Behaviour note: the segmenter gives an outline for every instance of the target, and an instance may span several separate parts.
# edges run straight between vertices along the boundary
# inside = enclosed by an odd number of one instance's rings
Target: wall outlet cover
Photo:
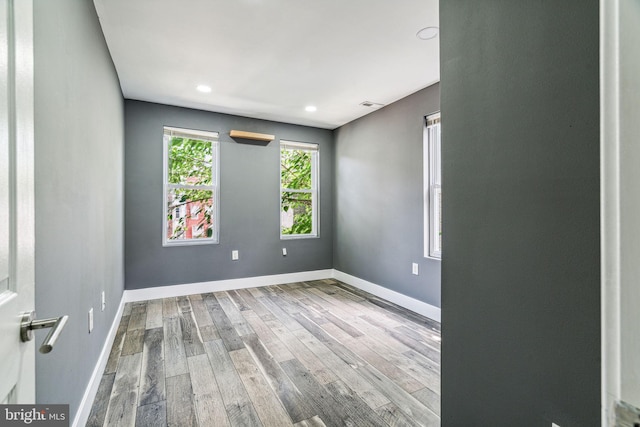
[[[419,273],[419,267],[417,263],[412,263],[412,274],[414,275],[418,275]]]
[[[93,329],[94,325],[93,312],[93,308],[91,308],[88,313],[88,321],[89,333],[91,333]]]
[[[101,311],[104,311],[106,307],[106,300],[105,291],[102,291],[101,294]]]
[[[232,253],[232,260],[238,260],[239,258],[239,251],[237,250],[233,250]]]
[[[287,250],[286,248],[282,248],[282,255],[285,256],[287,255]]]

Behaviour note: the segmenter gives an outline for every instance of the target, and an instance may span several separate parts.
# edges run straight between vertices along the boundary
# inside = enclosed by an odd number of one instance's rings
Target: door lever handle
[[[47,328],[51,328],[45,339],[39,349],[40,353],[45,354],[51,352],[68,319],[68,314],[57,318],[52,318],[40,320],[34,320],[35,316],[35,311],[23,313],[21,323],[20,334],[22,342],[26,342],[33,339],[33,330]]]

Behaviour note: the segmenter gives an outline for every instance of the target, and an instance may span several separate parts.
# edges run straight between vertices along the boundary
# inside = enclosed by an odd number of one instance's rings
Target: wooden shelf
[[[259,133],[242,131],[236,130],[230,130],[230,138],[236,138],[252,140],[260,141],[269,142],[275,139],[275,135],[263,134]]]

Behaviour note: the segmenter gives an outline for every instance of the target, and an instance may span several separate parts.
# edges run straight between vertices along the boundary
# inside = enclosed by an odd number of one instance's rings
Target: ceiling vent
[[[361,103],[358,105],[370,108],[380,108],[384,106],[384,104],[376,103],[369,101],[365,101]]]

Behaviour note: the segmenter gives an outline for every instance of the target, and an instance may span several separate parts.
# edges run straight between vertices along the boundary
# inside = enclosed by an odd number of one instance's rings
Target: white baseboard
[[[331,269],[292,273],[264,276],[225,280],[156,287],[132,290],[125,290],[124,295],[125,302],[143,301],[153,299],[182,296],[196,294],[231,290],[273,285],[305,281],[318,280],[333,277],[333,270]]]
[[[95,367],[84,394],[77,412],[72,424],[73,427],[78,427],[85,426],[88,420],[94,400],[98,390],[108,359],[123,312],[125,302],[123,294],[117,311]]]
[[[441,323],[441,308],[437,307],[381,286],[334,269],[332,277],[345,283],[389,301],[436,321]]]

